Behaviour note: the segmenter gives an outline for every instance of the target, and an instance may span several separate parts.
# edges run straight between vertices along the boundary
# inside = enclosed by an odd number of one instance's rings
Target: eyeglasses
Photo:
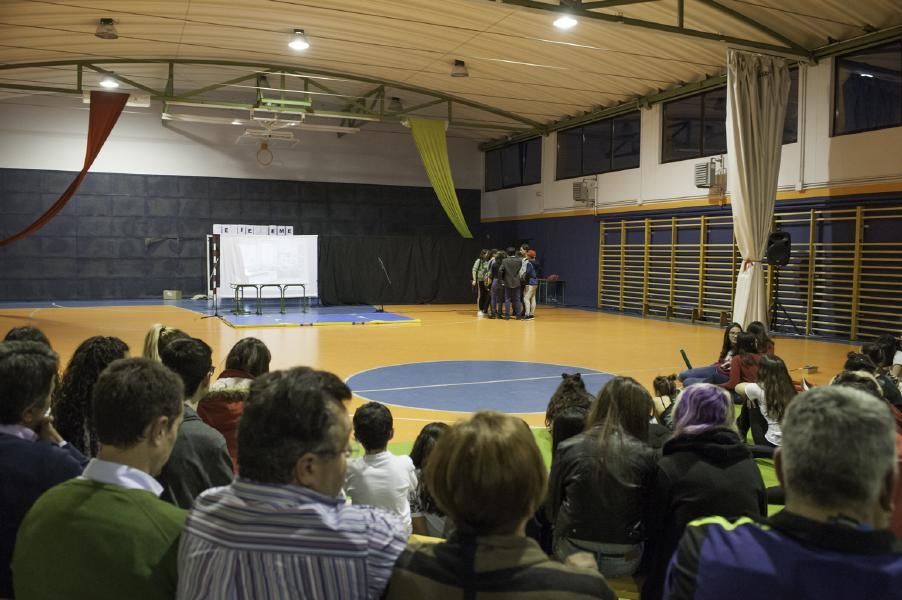
[[[343,455],[347,458],[351,457],[353,453],[353,448],[349,445],[342,450],[337,451],[332,449],[326,449],[314,451],[311,451],[311,453],[321,456],[338,456]]]

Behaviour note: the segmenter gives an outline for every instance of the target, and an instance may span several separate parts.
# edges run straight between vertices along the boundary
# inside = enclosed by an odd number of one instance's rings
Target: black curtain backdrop
[[[470,286],[472,266],[481,248],[478,240],[457,237],[341,236],[320,236],[318,265],[319,295],[322,303],[328,305],[351,304],[393,304],[464,303],[475,301],[475,293]],[[392,282],[389,286],[379,262],[380,257]]]

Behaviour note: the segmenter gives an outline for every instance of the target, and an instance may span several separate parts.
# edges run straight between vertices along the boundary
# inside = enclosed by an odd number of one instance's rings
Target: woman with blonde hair
[[[425,467],[425,481],[438,507],[455,523],[456,531],[446,542],[435,544],[412,540],[396,563],[385,597],[389,599],[465,597],[477,599],[489,596],[495,600],[507,600],[534,595],[576,600],[594,598],[614,599],[614,594],[597,570],[566,565],[550,560],[535,541],[525,536],[525,525],[545,496],[547,475],[543,460],[529,427],[520,419],[492,411],[481,411],[468,420],[456,424],[440,436]]]
[[[160,353],[160,349],[168,343],[176,339],[190,338],[190,336],[184,332],[176,328],[168,327],[162,324],[158,323],[151,326],[145,336],[143,347],[143,357],[157,362],[161,362]]]

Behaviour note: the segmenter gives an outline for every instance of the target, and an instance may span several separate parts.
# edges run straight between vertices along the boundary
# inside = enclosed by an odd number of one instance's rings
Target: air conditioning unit
[[[596,200],[596,193],[597,181],[594,179],[587,179],[572,183],[573,197],[573,201],[594,204]]]
[[[716,186],[716,164],[712,161],[701,163],[697,163],[695,166],[695,185],[699,188],[711,188]]]

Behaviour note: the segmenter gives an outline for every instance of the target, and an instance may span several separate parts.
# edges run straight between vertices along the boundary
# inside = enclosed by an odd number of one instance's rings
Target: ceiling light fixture
[[[399,97],[391,97],[388,107],[389,112],[398,113],[403,112],[403,105]]]
[[[231,123],[233,125],[241,125],[245,124],[240,120],[236,119],[234,120],[232,120]]]
[[[578,21],[570,15],[565,14],[554,20],[553,25],[557,28],[563,30],[568,30],[572,28],[578,24]]]
[[[118,33],[115,26],[114,20],[111,18],[100,18],[95,32],[95,36],[102,39],[118,39]]]
[[[464,61],[462,60],[455,59],[450,75],[453,77],[468,77],[469,75],[468,70]]]
[[[291,48],[298,51],[302,51],[309,48],[310,44],[306,37],[303,29],[294,29],[291,39],[288,45]]]
[[[120,84],[112,73],[107,73],[99,82],[99,86],[109,89],[119,88]]]

